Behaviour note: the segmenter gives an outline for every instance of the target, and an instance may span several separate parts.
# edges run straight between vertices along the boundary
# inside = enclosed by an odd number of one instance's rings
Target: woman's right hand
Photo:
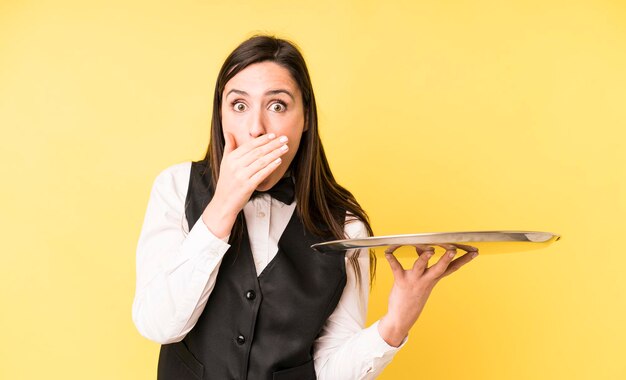
[[[237,215],[248,201],[256,188],[273,172],[280,166],[282,155],[288,151],[286,135],[278,138],[272,133],[260,136],[238,147],[233,136],[225,131],[225,146],[220,168],[220,175],[216,187],[215,193],[211,201],[203,212],[202,219],[206,226],[216,237],[223,239],[229,235],[236,219]]]

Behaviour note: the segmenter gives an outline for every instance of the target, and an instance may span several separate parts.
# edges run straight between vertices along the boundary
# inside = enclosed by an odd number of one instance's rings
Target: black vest
[[[326,320],[334,310],[342,294],[346,281],[344,254],[327,255],[318,253],[309,246],[323,240],[306,230],[295,211],[278,243],[278,253],[257,278],[256,271],[245,226],[240,244],[234,243],[223,258],[217,277],[215,286],[197,323],[181,342],[161,346],[158,368],[158,380],[214,379],[219,380],[235,379],[264,380],[316,380],[312,357],[312,347]],[[190,179],[186,202],[186,215],[190,228],[197,222],[213,195],[210,190],[210,170],[201,161],[192,163]]]

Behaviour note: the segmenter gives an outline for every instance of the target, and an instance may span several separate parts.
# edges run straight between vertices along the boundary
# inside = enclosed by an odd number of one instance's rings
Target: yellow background
[[[626,297],[624,233],[626,229],[626,5],[620,1],[460,1],[380,2],[176,1],[0,1],[0,128],[2,262],[0,266],[0,329],[0,379],[154,379],[159,346],[140,337],[131,322],[131,305],[134,292],[135,248],[152,182],[159,171],[174,163],[201,158],[206,146],[214,81],[223,59],[239,42],[257,32],[268,32],[297,41],[307,58],[317,96],[324,144],[337,179],[354,193],[371,216],[376,234],[460,230],[527,229],[562,233],[563,239],[546,249],[528,253],[484,255],[438,285],[407,344],[380,378],[386,379],[626,379]],[[385,297],[391,284],[387,263],[382,259],[370,301],[369,322],[385,313]]]

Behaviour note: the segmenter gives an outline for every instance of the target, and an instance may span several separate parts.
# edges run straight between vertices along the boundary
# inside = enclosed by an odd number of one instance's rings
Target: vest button
[[[245,343],[245,337],[242,335],[238,335],[240,336],[237,336],[236,340],[237,344],[242,345]]]
[[[245,295],[246,299],[250,300],[254,300],[256,297],[256,293],[252,290],[248,290]]]

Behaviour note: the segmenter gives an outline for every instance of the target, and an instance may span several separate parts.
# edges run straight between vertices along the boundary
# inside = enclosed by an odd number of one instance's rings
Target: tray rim
[[[453,243],[462,243],[511,242],[542,243],[549,243],[560,240],[561,236],[555,233],[540,231],[516,230],[491,230],[489,231],[465,231],[443,232],[432,232],[413,234],[404,234],[364,237],[364,238],[345,239],[328,241],[311,245],[312,248],[320,252],[330,252],[351,249],[368,248],[372,248],[395,245],[428,244]],[[467,239],[442,239],[437,241],[438,237],[452,236],[467,235]],[[423,241],[414,243],[404,242],[398,242],[397,240],[405,240],[418,239]],[[482,237],[490,237],[490,240],[472,240],[470,239]],[[396,240],[392,242],[389,240]]]

